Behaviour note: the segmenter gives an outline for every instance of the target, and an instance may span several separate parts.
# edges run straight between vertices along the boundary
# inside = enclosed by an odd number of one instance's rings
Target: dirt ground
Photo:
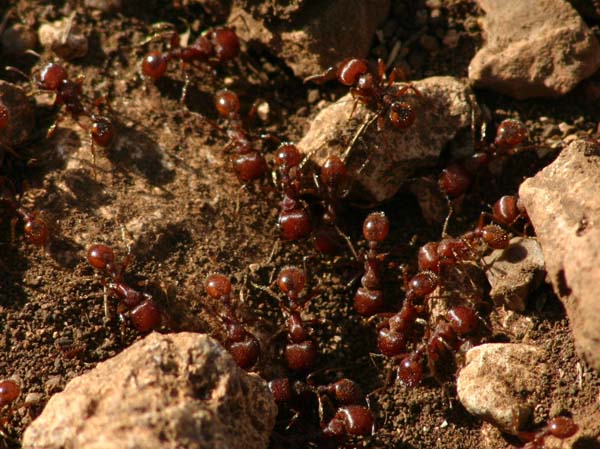
[[[261,338],[264,354],[259,369],[266,379],[284,373],[271,337],[284,323],[275,301],[252,284],[270,286],[280,267],[291,264],[308,265],[311,286],[319,285],[320,295],[311,302],[308,313],[327,322],[314,328],[323,354],[318,368],[332,367],[360,383],[366,392],[380,388],[392,366],[376,352],[374,324],[356,315],[352,307],[353,288],[346,286],[361,268],[347,251],[334,258],[318,256],[310,241],[292,243],[280,242],[277,222],[280,194],[269,179],[241,188],[223,150],[228,140],[203,117],[219,122],[211,96],[225,85],[239,94],[245,112],[258,97],[270,103],[270,118],[253,122],[256,132],[271,132],[287,140],[298,141],[323,103],[343,96],[345,89],[332,82],[318,89],[303,85],[279,59],[262,50],[246,48],[238,61],[211,74],[194,72],[185,105],[178,102],[184,79],[178,70],[170,70],[167,77],[153,85],[140,77],[140,61],[147,49],[160,44],[141,45],[155,21],[166,21],[181,25],[180,17],[187,18],[194,33],[223,21],[215,2],[174,7],[171,2],[154,0],[128,2],[122,13],[101,14],[83,6],[83,1],[10,0],[0,11],[1,16],[13,6],[20,20],[34,28],[77,11],[77,21],[90,43],[86,57],[65,64],[72,76],[84,75],[84,90],[92,97],[106,96],[111,105],[118,138],[109,149],[98,149],[94,168],[87,136],[67,114],[50,140],[40,137],[19,150],[20,159],[9,157],[1,170],[17,184],[24,205],[40,211],[53,230],[47,252],[26,243],[20,224],[12,240],[9,217],[3,214],[0,231],[0,378],[18,379],[23,391],[19,403],[28,402],[1,427],[0,447],[17,448],[24,429],[41,411],[51,395],[62,390],[68,381],[121,351],[141,336],[130,329],[123,330],[114,311],[105,316],[102,284],[84,258],[90,243],[108,243],[123,257],[129,245],[133,259],[125,279],[153,294],[168,317],[162,331],[202,330],[223,337],[215,319],[207,312],[202,282],[208,273],[218,271],[231,275],[244,302],[243,311]],[[521,446],[518,440],[501,434],[467,413],[457,399],[453,375],[448,374],[443,388],[431,378],[411,390],[396,382],[372,396],[378,429],[373,437],[357,440],[357,446],[388,448],[497,448]],[[548,284],[535,291],[525,315],[493,309],[488,317],[492,327],[485,341],[527,342],[545,348],[550,369],[529,428],[534,429],[559,412],[577,411],[596,401],[600,378],[577,358],[563,308]],[[591,135],[597,131],[600,76],[595,76],[561,99],[517,101],[488,92],[476,92],[478,101],[489,109],[494,124],[507,117],[521,118],[528,126],[532,142],[549,145],[568,135]],[[459,46],[429,52],[413,41],[406,58],[413,80],[432,75],[466,76],[468,63],[483,41],[477,19],[481,14],[471,0],[444,1],[442,20],[426,25],[432,34],[444,32],[451,23],[459,32]],[[505,164],[502,174],[482,179],[465,200],[465,208],[450,222],[452,235],[473,226],[479,214],[502,195],[516,193],[519,183],[556,157],[556,149],[539,160],[533,153],[520,154]],[[414,264],[418,246],[441,235],[441,226],[427,226],[412,195],[402,193],[376,209],[386,211],[391,222],[391,236],[385,247],[397,261]],[[374,43],[371,59],[389,51],[395,37],[415,32],[414,14],[425,2],[396,2],[384,29],[387,41]],[[339,224],[357,246],[362,248],[361,222],[371,209],[348,205]],[[38,47],[42,58],[3,56],[1,66],[10,65],[33,74],[54,56]],[[389,310],[396,310],[403,299],[397,272],[386,273]],[[44,131],[57,116],[47,103],[36,108],[37,127]],[[0,68],[0,76],[32,91],[31,84]],[[285,415],[277,426],[278,435],[287,435]]]

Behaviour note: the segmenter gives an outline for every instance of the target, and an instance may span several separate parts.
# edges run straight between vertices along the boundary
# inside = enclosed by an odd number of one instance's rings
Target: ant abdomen
[[[288,368],[295,371],[307,371],[313,368],[317,358],[318,352],[317,347],[314,341],[310,339],[308,339],[298,343],[288,343],[285,348],[285,356]]]
[[[282,210],[279,216],[278,222],[281,232],[281,237],[285,240],[299,240],[309,235],[312,229],[310,217],[307,211],[301,208],[289,210]]]
[[[384,305],[384,296],[382,291],[370,289],[363,287],[359,287],[354,297],[354,309],[359,315],[366,316],[371,316],[381,311]]]
[[[144,334],[155,330],[160,326],[162,319],[162,315],[159,309],[153,300],[149,299],[144,300],[130,311],[129,317],[133,325],[139,333]]]

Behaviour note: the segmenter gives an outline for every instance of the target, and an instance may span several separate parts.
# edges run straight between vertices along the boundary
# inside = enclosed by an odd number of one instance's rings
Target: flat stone
[[[520,99],[536,97],[553,97],[563,95],[571,90],[582,80],[590,76],[600,68],[600,45],[592,32],[583,21],[577,12],[568,2],[561,0],[478,0],[478,4],[486,13],[483,24],[486,39],[486,43],[473,58],[469,67],[469,78],[473,80],[477,87],[486,88]]]
[[[512,310],[519,312],[525,311],[529,294],[538,287],[543,280],[545,275],[544,256],[541,247],[536,239],[516,237],[510,240],[509,248],[496,250],[483,258],[487,268],[486,275],[491,287],[490,296],[497,306],[503,305]]]
[[[563,150],[555,161],[521,185],[519,194],[531,220],[543,251],[549,278],[555,291],[564,303],[579,354],[594,368],[600,372],[600,306],[597,289],[600,284],[600,202],[598,182],[600,178],[600,147],[597,143],[580,140],[576,140]]]
[[[505,432],[513,434],[527,422],[536,403],[534,399],[536,389],[541,387],[544,374],[543,351],[537,347],[524,344],[501,343],[479,345],[466,353],[466,364],[457,377],[457,392],[460,401],[469,413],[491,423]]]
[[[372,44],[376,29],[387,17],[390,5],[390,0],[333,0],[317,5],[307,0],[288,2],[241,0],[234,0],[231,10],[229,22],[236,30],[241,39],[252,45],[259,44],[286,62],[296,76],[303,78],[318,73],[348,57],[365,58]]]
[[[45,448],[110,449],[203,448],[224,449],[267,448],[277,409],[265,381],[238,368],[229,354],[216,342],[204,334],[184,333],[162,335],[154,332],[113,358],[99,364],[91,371],[70,381],[64,391],[53,396],[42,413],[24,432],[23,449]]]
[[[315,117],[307,133],[297,144],[301,151],[310,156],[319,166],[328,155],[343,156],[352,140],[356,140],[347,153],[346,164],[353,178],[352,196],[368,203],[384,201],[394,196],[407,180],[419,170],[437,167],[439,153],[462,131],[470,136],[471,122],[473,116],[477,117],[480,112],[470,88],[466,82],[452,77],[431,77],[412,83],[421,92],[421,97],[409,91],[401,99],[411,104],[416,113],[416,119],[413,125],[405,130],[395,129],[386,118],[382,131],[378,131],[374,122],[355,139],[363,127],[375,114],[360,103],[353,112],[355,101],[349,93],[324,109]]]

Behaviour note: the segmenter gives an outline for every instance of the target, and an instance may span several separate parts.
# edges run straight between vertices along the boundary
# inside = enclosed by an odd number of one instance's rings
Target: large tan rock
[[[600,68],[600,44],[574,8],[565,0],[478,0],[479,6],[485,11],[484,28],[486,43],[473,58],[469,67],[469,78],[473,80],[476,86],[491,89],[518,99],[560,96],[570,91],[580,81],[590,76]]]
[[[598,287],[600,281],[600,146],[596,143],[578,140],[571,143],[552,164],[522,184],[519,194],[526,208],[543,250],[549,278],[555,291],[563,301],[571,324],[577,350],[591,366],[600,371],[600,302],[598,298]]]
[[[235,449],[266,448],[277,411],[275,403],[264,381],[239,369],[228,353],[212,339],[204,334],[184,333],[163,335],[154,333],[131,346],[115,357],[97,365],[93,370],[72,380],[63,391],[52,397],[43,412],[24,432],[23,448],[132,449],[184,448],[195,449]]]
[[[493,343],[480,345],[468,351],[466,355],[466,364],[457,377],[457,391],[459,399],[465,408],[472,414],[491,423],[505,432],[514,433],[527,422],[536,404],[535,396],[536,390],[541,387],[544,374],[543,351],[535,346],[510,343]]]
[[[420,169],[436,167],[441,150],[463,130],[468,130],[468,141],[472,141],[470,130],[472,118],[480,114],[471,89],[465,81],[451,77],[431,77],[412,83],[422,95],[418,96],[409,91],[400,99],[411,104],[416,113],[416,119],[413,125],[405,130],[394,129],[386,118],[382,131],[378,131],[375,122],[368,126],[356,140],[347,153],[346,163],[353,178],[353,195],[368,202],[379,202],[393,197],[405,182]],[[309,130],[297,145],[302,152],[309,154],[316,163],[321,164],[326,157],[332,154],[342,156],[361,129],[374,114],[362,104],[358,104],[352,115],[355,100],[348,94],[321,111],[314,119]]]

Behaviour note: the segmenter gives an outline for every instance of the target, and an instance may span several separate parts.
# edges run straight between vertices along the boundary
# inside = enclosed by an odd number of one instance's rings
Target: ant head
[[[261,178],[267,170],[267,164],[263,155],[255,151],[251,151],[246,153],[240,154],[233,159],[234,169],[238,178],[243,182],[249,182]]]
[[[383,212],[373,212],[367,216],[363,224],[363,234],[366,240],[370,242],[381,242],[385,240],[389,232],[389,221]]]
[[[302,162],[303,156],[300,152],[296,146],[290,143],[284,143],[279,146],[275,155],[275,161],[278,166],[285,172],[289,171],[292,168],[298,166]]]
[[[277,285],[282,292],[289,296],[293,296],[297,298],[305,287],[306,277],[304,271],[294,266],[287,266],[282,269],[279,274],[277,280]]]
[[[67,73],[63,66],[54,63],[50,63],[43,67],[40,73],[40,78],[39,82],[40,86],[44,89],[53,91],[57,90],[63,81],[67,79]]]
[[[115,261],[115,257],[114,252],[110,246],[99,244],[95,244],[88,247],[87,258],[88,262],[95,268],[99,270],[104,270],[111,266],[114,266]]]
[[[521,144],[526,140],[528,134],[527,129],[521,121],[513,119],[506,119],[500,123],[497,129],[496,137],[494,142],[496,146],[503,148],[511,148]]]
[[[106,147],[112,142],[115,133],[113,123],[106,117],[96,117],[92,124],[90,131],[94,143],[102,147]]]
[[[356,59],[352,58],[343,61],[340,65],[337,72],[337,76],[339,81],[343,84],[347,86],[352,86],[357,84],[362,77],[364,75],[368,73],[368,66],[367,61],[360,59]]]
[[[225,27],[220,27],[213,30],[212,34],[214,42],[214,50],[217,57],[221,62],[226,62],[238,57],[240,50],[240,44],[239,39],[235,32],[231,28]]]
[[[217,111],[221,116],[225,118],[229,118],[230,116],[239,114],[240,106],[239,98],[236,93],[227,89],[225,89],[218,92],[215,96],[215,104]]]
[[[168,63],[168,59],[161,53],[157,51],[152,51],[147,54],[144,58],[142,62],[142,71],[143,75],[148,77],[154,80],[161,78],[165,73],[167,69]]]
[[[207,294],[213,298],[218,299],[223,297],[227,297],[230,295],[232,287],[229,278],[222,274],[216,273],[208,276],[205,281],[205,287]]]

